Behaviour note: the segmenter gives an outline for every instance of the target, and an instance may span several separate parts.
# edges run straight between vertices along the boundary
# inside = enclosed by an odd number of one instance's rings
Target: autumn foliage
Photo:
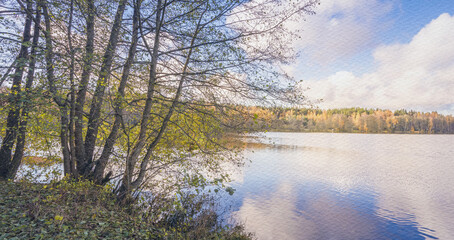
[[[255,130],[282,131],[332,132],[367,133],[404,133],[427,134],[450,134],[454,133],[454,117],[451,115],[443,115],[436,112],[421,112],[402,110],[395,111],[378,109],[352,108],[322,110],[320,109],[294,108],[248,107],[249,111],[254,118],[249,119],[248,128]]]

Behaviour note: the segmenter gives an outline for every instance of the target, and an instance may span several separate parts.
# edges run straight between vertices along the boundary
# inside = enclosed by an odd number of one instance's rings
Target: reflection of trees
[[[434,112],[429,113],[401,110],[394,111],[377,109],[351,108],[323,110],[313,109],[277,108],[255,107],[249,107],[249,111],[258,116],[258,120],[250,121],[249,127],[255,130],[301,131],[324,132],[349,132],[372,133],[411,133],[434,134],[450,134],[454,133],[454,117],[450,115],[445,116]]]

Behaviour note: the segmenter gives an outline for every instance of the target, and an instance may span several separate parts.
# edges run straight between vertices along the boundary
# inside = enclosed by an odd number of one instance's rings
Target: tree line
[[[454,134],[454,117],[451,115],[443,115],[436,112],[428,112],[408,111],[403,109],[394,111],[378,109],[353,108],[330,109],[326,110],[309,108],[258,107],[248,107],[249,110],[255,117],[249,119],[248,128],[255,130],[284,131],[331,132],[360,133],[404,133],[427,134]]]
[[[13,179],[24,156],[57,149],[56,156],[62,159],[65,175],[75,179],[84,178],[101,185],[114,180],[118,183],[115,192],[122,198],[143,187],[164,186],[166,181],[173,186],[205,184],[207,172],[224,180],[225,175],[219,176],[219,165],[226,160],[237,164],[238,159],[226,152],[220,136],[225,129],[240,130],[238,126],[227,121],[232,113],[245,118],[248,114],[236,103],[282,102],[300,104],[305,100],[296,87],[296,82],[281,72],[274,64],[290,62],[296,56],[290,47],[298,32],[283,23],[314,13],[318,0],[287,2],[272,0],[258,2],[243,0],[200,0],[194,1],[164,0],[1,0],[0,4],[1,96],[1,124],[0,179]]]

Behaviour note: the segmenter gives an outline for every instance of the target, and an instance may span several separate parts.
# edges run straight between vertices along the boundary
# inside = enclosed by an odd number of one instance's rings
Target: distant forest
[[[354,108],[349,108],[322,110],[318,109],[298,108],[262,107],[248,107],[250,113],[254,117],[248,121],[248,128],[255,131],[286,131],[309,132],[334,132],[357,133],[403,133],[426,134],[454,134],[454,117],[451,115],[443,115],[433,111],[429,113],[403,110],[394,111],[378,109]]]

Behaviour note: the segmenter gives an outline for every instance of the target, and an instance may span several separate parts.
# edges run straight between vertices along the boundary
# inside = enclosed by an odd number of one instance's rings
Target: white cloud
[[[316,11],[317,15],[307,17],[307,22],[300,21],[291,23],[293,28],[302,30],[301,35],[302,38],[297,42],[297,48],[302,50],[312,60],[322,64],[326,64],[343,57],[349,57],[361,51],[366,47],[372,47],[375,43],[376,35],[384,25],[382,20],[379,24],[379,18],[393,10],[391,2],[385,2],[377,0],[323,0]]]
[[[374,52],[373,56],[378,67],[375,72],[365,74],[361,76],[356,76],[350,72],[339,72],[327,78],[316,81],[310,81],[311,90],[307,91],[311,98],[321,98],[325,100],[321,107],[348,107],[357,106],[387,108],[395,109],[400,108],[409,108],[419,110],[443,110],[443,106],[454,106],[454,97],[453,93],[454,85],[454,46],[452,42],[454,38],[454,17],[446,13],[441,15],[428,24],[417,33],[409,43],[380,46]],[[454,108],[449,110],[454,113]]]

